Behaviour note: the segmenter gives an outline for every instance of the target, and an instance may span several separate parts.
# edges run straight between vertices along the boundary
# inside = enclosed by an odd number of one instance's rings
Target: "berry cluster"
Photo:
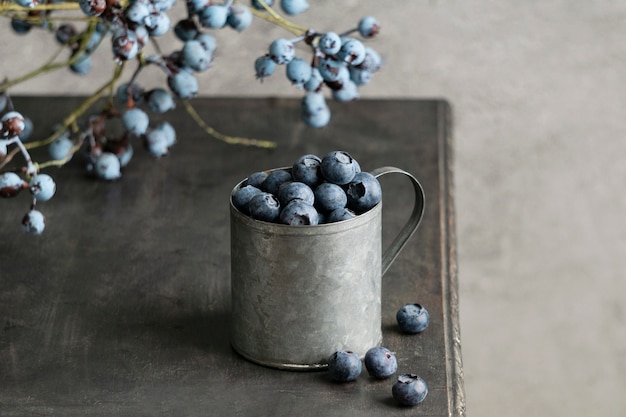
[[[0,173],[0,198],[14,198],[23,190],[29,189],[32,197],[30,208],[22,219],[22,226],[26,232],[34,234],[41,234],[45,227],[45,218],[41,211],[36,209],[37,202],[46,202],[53,197],[56,191],[56,183],[48,174],[38,173],[36,165],[27,156],[27,167],[17,172],[9,171]],[[0,101],[0,112],[4,112],[0,120],[0,160],[7,157],[8,146],[14,144],[23,147],[22,140],[30,135],[32,130],[27,119],[15,110],[4,111],[8,103],[5,99]],[[29,154],[24,150],[25,154]]]
[[[346,349],[340,350],[332,354],[328,360],[328,371],[331,379],[338,382],[351,382],[356,380],[362,373],[363,364],[371,377],[380,380],[389,378],[397,372],[398,364],[395,354],[386,347],[378,346],[369,349],[365,354],[363,362],[356,352]],[[399,404],[409,406],[417,405],[424,400],[428,392],[428,387],[424,380],[416,374],[405,373],[398,376],[392,387],[392,395]],[[428,325],[428,312],[418,304],[407,304],[398,311],[396,317],[400,330],[406,333],[418,333],[424,330]],[[410,306],[419,307],[419,314],[415,315]],[[419,331],[414,329],[419,326]]]
[[[372,174],[362,171],[357,161],[344,151],[332,151],[322,158],[311,154],[304,155],[296,160],[291,169],[278,169],[253,173],[232,192],[232,204],[243,213],[259,220],[298,226],[337,222],[350,219],[373,208],[381,201],[382,191],[379,182]]]
[[[55,10],[50,0],[14,0],[19,8],[11,14],[13,28],[18,33],[26,33],[35,25],[53,32],[58,43],[68,48],[71,56],[66,65],[77,74],[88,74],[92,67],[92,56],[108,35],[114,62],[118,64],[137,59],[139,65],[132,78],[134,82],[142,68],[153,64],[162,69],[166,76],[165,82],[173,94],[180,99],[190,99],[198,93],[197,75],[209,69],[212,64],[217,46],[216,38],[207,31],[228,27],[241,32],[250,26],[255,15],[286,28],[299,36],[294,39],[277,38],[270,44],[268,52],[253,63],[257,77],[261,79],[272,74],[277,65],[286,65],[286,77],[295,85],[306,90],[308,97],[303,100],[303,120],[310,126],[321,127],[329,123],[330,113],[321,92],[322,84],[331,88],[333,98],[339,101],[351,101],[358,97],[358,87],[369,82],[373,73],[381,67],[381,57],[376,51],[350,35],[356,32],[363,38],[372,38],[380,31],[380,24],[374,17],[368,16],[361,19],[356,27],[341,34],[334,32],[318,32],[295,25],[278,14],[272,7],[274,1],[251,0],[251,7],[228,0],[221,4],[210,0],[185,0],[186,16],[173,24],[168,14],[175,4],[175,0],[79,0],[77,6],[87,17],[87,25],[80,29],[72,22],[57,24],[50,16]],[[169,53],[161,52],[157,46],[157,53],[149,54],[147,45],[158,45],[158,39],[171,31],[183,44],[181,48]],[[280,9],[289,16],[304,13],[309,7],[307,0],[280,0]],[[295,44],[302,41],[311,47],[313,56],[309,63],[295,54]],[[126,105],[135,106],[131,99]],[[160,111],[169,109],[168,105]]]
[[[358,32],[362,38],[371,38],[379,32],[380,26],[374,17],[365,17],[359,21],[357,27],[340,34],[333,32],[316,32],[290,22],[279,14],[278,9],[290,17],[303,13],[309,8],[308,0],[281,0],[276,8],[273,1],[253,0],[247,5],[229,0],[184,0],[186,15],[175,23],[169,18],[177,0],[14,0],[5,2],[0,14],[10,18],[15,33],[24,34],[37,27],[52,34],[60,49],[47,64],[14,80],[0,82],[0,111],[4,110],[10,100],[7,91],[10,87],[38,75],[67,66],[74,74],[87,75],[93,67],[92,56],[103,44],[110,48],[114,69],[112,78],[96,91],[57,126],[48,138],[24,144],[29,138],[33,127],[29,117],[20,115],[23,125],[21,133],[5,129],[0,144],[0,171],[5,168],[16,153],[21,152],[28,166],[15,169],[33,177],[44,167],[65,165],[81,148],[86,159],[86,168],[94,177],[106,180],[117,180],[133,155],[133,141],[138,139],[154,157],[166,156],[177,138],[174,129],[168,122],[153,122],[153,115],[167,113],[181,101],[191,116],[211,135],[226,142],[266,147],[276,146],[273,142],[230,137],[219,133],[207,126],[188,101],[199,93],[198,76],[213,66],[218,41],[211,31],[229,27],[238,33],[249,27],[255,17],[280,26],[292,33],[297,38],[289,40],[282,38],[272,42],[266,54],[254,62],[254,69],[258,78],[262,79],[274,72],[276,65],[285,65],[287,78],[295,85],[307,91],[303,100],[303,119],[309,126],[322,127],[329,122],[330,112],[322,91],[323,86],[329,87],[333,98],[342,102],[358,98],[357,87],[366,84],[382,64],[379,54],[350,35]],[[152,87],[142,85],[140,74],[148,67],[156,67],[164,73],[163,85]],[[38,164],[31,161],[27,149],[48,145],[50,161]],[[161,51],[158,41],[167,34],[172,34],[182,43],[172,51]],[[296,56],[295,45],[301,42],[310,48],[312,56],[309,63]],[[100,110],[91,115],[84,114],[102,97],[106,99]],[[137,65],[128,81],[120,82],[131,61]],[[54,62],[64,51],[70,56],[65,62]],[[79,10],[82,16],[68,15],[62,11]]]
[[[369,83],[373,75],[381,66],[381,57],[373,48],[364,45],[362,41],[349,35],[357,31],[362,38],[372,38],[380,32],[380,25],[374,17],[368,15],[359,21],[357,27],[343,33],[307,31],[303,36],[293,39],[278,38],[270,44],[268,53],[257,58],[255,62],[256,77],[262,79],[273,74],[277,65],[284,65],[286,78],[295,86],[306,91],[302,101],[301,117],[306,124],[313,127],[322,127],[328,124],[331,114],[322,91],[324,86],[329,87],[333,99],[340,102],[355,101],[359,96],[359,87]],[[312,49],[312,60],[307,60],[296,55],[295,43],[304,42]]]

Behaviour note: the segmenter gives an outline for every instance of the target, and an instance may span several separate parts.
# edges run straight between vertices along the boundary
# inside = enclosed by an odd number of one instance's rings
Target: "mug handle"
[[[392,263],[396,258],[409,239],[417,229],[422,219],[424,212],[425,195],[422,187],[418,180],[411,174],[399,168],[387,166],[378,168],[370,172],[375,178],[392,173],[397,173],[405,175],[411,180],[415,194],[415,202],[411,216],[391,244],[383,254],[381,263],[383,276]]]

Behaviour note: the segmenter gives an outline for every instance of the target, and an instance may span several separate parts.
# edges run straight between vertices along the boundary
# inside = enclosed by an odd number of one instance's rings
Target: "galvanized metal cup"
[[[231,236],[231,274],[232,322],[231,344],[236,351],[246,358],[261,365],[290,370],[312,370],[326,367],[329,356],[339,349],[349,349],[363,356],[368,349],[382,343],[381,314],[381,278],[420,223],[424,208],[424,192],[418,180],[407,172],[395,167],[383,167],[370,172],[377,177],[391,173],[398,173],[410,178],[415,194],[415,203],[411,216],[389,248],[383,253],[381,249],[382,203],[350,220],[334,223],[311,226],[292,226],[258,221],[242,213],[230,202]],[[241,183],[234,188],[233,193],[240,187]]]

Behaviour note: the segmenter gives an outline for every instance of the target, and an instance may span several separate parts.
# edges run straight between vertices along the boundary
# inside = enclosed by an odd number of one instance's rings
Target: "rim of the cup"
[[[327,228],[328,232],[337,232],[346,229],[350,229],[368,221],[373,217],[375,217],[381,209],[382,205],[382,200],[373,207],[366,211],[358,214],[354,217],[349,219],[336,222],[327,223],[323,223],[315,225],[290,225],[281,223],[277,223],[256,219],[240,211],[233,203],[233,195],[249,177],[246,177],[235,185],[230,194],[229,200],[231,212],[235,214],[238,219],[253,227],[261,228],[265,229],[269,227],[275,228],[276,230],[293,231],[300,233],[304,230],[315,230],[315,234]],[[281,167],[262,171],[268,173],[280,170],[291,172],[292,167]]]

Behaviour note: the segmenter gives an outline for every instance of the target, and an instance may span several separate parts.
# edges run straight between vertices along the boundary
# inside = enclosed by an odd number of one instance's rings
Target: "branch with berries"
[[[45,216],[36,208],[37,203],[51,198],[57,186],[49,175],[40,173],[46,168],[63,166],[79,151],[84,157],[86,170],[96,178],[110,181],[119,179],[131,159],[137,141],[155,157],[167,156],[177,139],[175,129],[166,121],[153,121],[151,116],[165,114],[180,104],[209,136],[229,144],[270,148],[277,146],[275,142],[227,135],[213,129],[194,109],[192,100],[199,92],[198,78],[213,65],[218,42],[212,31],[229,28],[239,32],[248,28],[256,18],[284,28],[291,36],[273,40],[251,65],[258,80],[272,76],[281,65],[288,82],[303,92],[301,103],[301,119],[308,127],[321,128],[330,123],[331,115],[327,100],[350,101],[359,98],[359,88],[369,83],[374,73],[381,68],[381,56],[364,41],[377,35],[380,30],[379,22],[371,15],[361,19],[350,30],[318,32],[292,22],[286,16],[300,15],[309,9],[308,0],[282,0],[275,6],[274,1],[253,0],[247,5],[230,0],[219,3],[212,0],[185,0],[186,16],[174,24],[168,14],[175,6],[176,0],[0,0],[0,15],[8,18],[15,33],[23,35],[34,29],[44,30],[51,34],[58,47],[43,65],[0,83],[0,197],[14,197],[24,190],[30,190],[33,198],[29,210],[22,223],[26,231],[39,235],[45,228]],[[92,68],[92,54],[104,45],[109,45],[114,69],[109,79],[57,124],[48,137],[36,140],[32,136],[32,121],[13,107],[10,95],[11,88],[46,73],[67,69],[76,74],[88,75]],[[152,88],[142,86],[142,73],[149,67],[158,68],[163,74],[163,85]],[[170,33],[183,43],[179,49],[163,52],[158,39]],[[47,146],[50,161],[33,162],[28,150]],[[121,82],[122,75],[130,71],[130,81]],[[24,160],[22,164],[15,160],[17,156]],[[122,126],[111,130],[109,125]]]

